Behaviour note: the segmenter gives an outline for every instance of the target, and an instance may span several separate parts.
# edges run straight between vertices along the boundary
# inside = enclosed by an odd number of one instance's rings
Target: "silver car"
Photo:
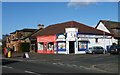
[[[103,47],[99,46],[92,46],[94,47],[89,47],[89,49],[85,51],[87,52],[85,53],[93,53],[91,54],[100,53],[104,53],[104,50],[106,54],[106,51]]]

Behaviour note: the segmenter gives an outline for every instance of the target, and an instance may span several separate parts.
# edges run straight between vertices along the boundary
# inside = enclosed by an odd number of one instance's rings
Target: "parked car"
[[[106,51],[103,47],[99,46],[92,46],[94,47],[89,47],[87,51],[86,49],[86,53],[93,53],[91,54],[100,53],[104,53],[104,49],[106,54]]]
[[[119,54],[120,52],[120,46],[115,44],[113,44],[110,48],[109,50],[110,54]]]

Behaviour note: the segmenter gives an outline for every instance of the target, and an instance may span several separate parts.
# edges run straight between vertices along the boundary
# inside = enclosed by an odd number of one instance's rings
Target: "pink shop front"
[[[37,36],[37,44],[38,48],[37,53],[48,54],[54,54],[54,52],[56,49],[56,35],[51,35],[47,36]]]

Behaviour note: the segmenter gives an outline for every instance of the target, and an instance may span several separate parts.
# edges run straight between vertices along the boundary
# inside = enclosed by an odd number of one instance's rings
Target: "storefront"
[[[38,36],[37,38],[38,48],[37,53],[51,54],[54,54],[54,51],[56,48],[55,44],[56,46],[56,35],[51,35],[49,36]]]
[[[51,25],[47,27],[38,33],[37,40],[37,49],[38,47],[37,52],[39,53],[56,54],[71,54],[69,53],[78,54],[83,54],[87,53],[84,51],[86,50],[91,46],[97,45],[102,46],[105,48],[107,46],[111,44],[111,36],[107,36],[111,34],[104,32],[103,32],[94,28],[90,27],[74,21],[70,21],[70,22],[61,23],[59,24]],[[105,35],[102,34],[105,33]]]
[[[57,36],[57,41],[56,39],[57,45],[57,50],[56,54],[66,54],[66,43],[65,34],[59,34],[55,35]]]
[[[78,32],[78,29],[76,28],[67,28],[66,27],[65,32],[64,34],[57,34],[57,41],[56,39],[57,43],[57,53],[60,54],[71,54],[69,53],[78,54],[85,53],[85,51],[88,47],[88,42],[84,41],[79,40],[81,41],[79,41],[77,36]]]

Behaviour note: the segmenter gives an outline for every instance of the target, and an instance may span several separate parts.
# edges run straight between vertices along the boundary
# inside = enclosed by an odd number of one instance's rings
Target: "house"
[[[35,31],[37,29],[35,29],[23,28],[25,29],[17,30],[14,32],[10,33],[10,35],[6,37],[6,47],[10,47],[13,51],[18,51],[16,52],[20,51],[20,43],[25,42],[29,42],[30,44],[30,40],[25,38],[26,37]]]
[[[34,31],[34,32],[29,35],[23,38],[25,39],[29,39],[30,41],[30,52],[37,52],[37,41],[36,37],[37,33],[41,31],[44,27],[44,25],[40,24],[38,24],[38,29]]]
[[[113,35],[112,39],[113,43],[119,44],[120,46],[120,22],[116,22],[107,20],[100,20],[96,26],[95,28],[109,33],[112,34],[113,34]]]
[[[112,34],[97,29],[86,25],[75,21],[69,21],[67,22],[61,23],[50,25],[47,27],[36,33],[37,43],[37,53],[52,54],[68,54],[72,53],[77,54],[81,54],[85,53],[85,49],[86,50],[91,46],[96,45],[103,46],[105,49],[108,44],[109,46],[111,42],[112,44],[111,36],[112,38]]]

